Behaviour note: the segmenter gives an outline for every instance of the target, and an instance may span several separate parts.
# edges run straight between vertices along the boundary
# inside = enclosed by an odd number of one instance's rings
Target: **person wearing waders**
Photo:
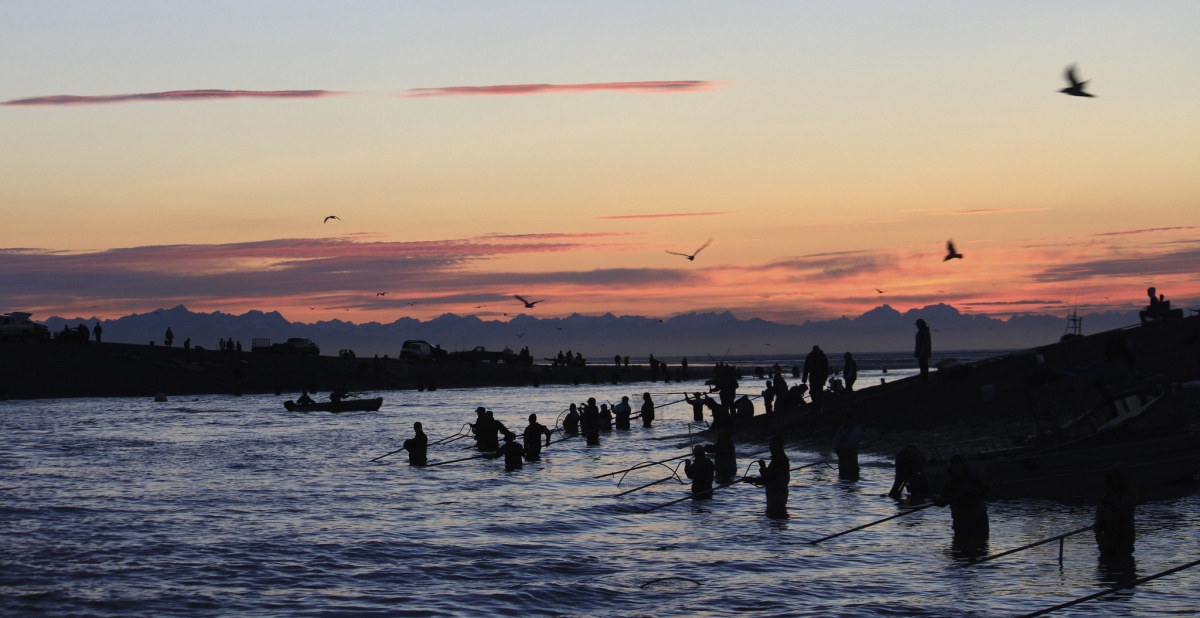
[[[761,458],[758,462],[761,479],[766,495],[766,515],[773,519],[783,519],[788,518],[787,506],[790,478],[790,462],[785,452],[782,438],[776,436],[770,439],[770,449],[771,459],[769,464]]]
[[[428,439],[422,428],[421,422],[415,422],[413,426],[415,434],[413,438],[408,439],[403,442],[403,448],[408,451],[409,465],[416,466],[425,466],[427,463],[427,453]]]
[[[713,491],[713,485],[715,470],[714,464],[706,456],[704,447],[696,444],[693,448],[693,458],[685,461],[684,471],[686,476],[692,479],[691,494],[693,500],[702,500],[711,498]]]
[[[528,418],[529,424],[525,429],[523,433],[524,447],[524,456],[527,461],[533,462],[540,460],[540,453],[542,446],[541,439],[544,435],[545,441],[545,447],[549,445],[552,433],[546,426],[538,423],[536,414],[530,414]]]
[[[644,428],[650,428],[655,417],[655,406],[649,393],[645,392],[643,395],[643,403],[641,407],[640,414]]]

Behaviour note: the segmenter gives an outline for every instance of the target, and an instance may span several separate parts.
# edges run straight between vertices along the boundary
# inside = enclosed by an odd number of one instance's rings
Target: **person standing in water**
[[[645,392],[643,395],[643,403],[641,407],[640,414],[644,428],[650,428],[655,417],[655,407],[649,392]]]
[[[613,407],[615,419],[615,427],[619,430],[629,430],[632,411],[628,396],[623,396],[620,402]]]
[[[530,414],[528,418],[529,424],[525,429],[523,433],[524,449],[524,456],[526,460],[531,462],[540,460],[540,453],[542,446],[541,439],[544,435],[545,441],[545,446],[549,446],[552,433],[546,426],[538,423],[536,414]]]
[[[715,470],[713,462],[706,457],[704,446],[696,444],[693,448],[693,458],[685,461],[684,471],[686,476],[692,479],[692,500],[698,500],[710,499],[712,495]]]
[[[416,466],[423,466],[427,465],[427,453],[428,439],[422,428],[422,423],[416,421],[413,426],[415,434],[413,438],[408,439],[403,442],[403,448],[408,451],[409,465]]]
[[[776,436],[770,439],[770,449],[771,459],[769,464],[761,458],[758,462],[761,479],[766,495],[766,514],[769,518],[776,519],[788,518],[787,506],[790,478],[790,462],[785,452],[782,437]]]

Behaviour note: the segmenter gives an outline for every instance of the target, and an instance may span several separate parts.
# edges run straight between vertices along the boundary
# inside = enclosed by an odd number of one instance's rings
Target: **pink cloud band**
[[[103,104],[139,101],[187,101],[244,98],[264,98],[309,99],[346,94],[338,91],[317,90],[252,91],[242,90],[200,89],[147,93],[89,96],[60,95],[11,100],[0,104],[7,106],[49,106]]]
[[[617,215],[596,217],[596,219],[603,220],[647,219],[672,218],[715,216],[731,214],[727,212],[696,212],[692,213],[672,213],[650,214]]]
[[[702,91],[716,89],[718,82],[698,80],[678,80],[670,81],[615,82],[605,83],[568,84],[525,84],[482,86],[464,86],[412,89],[404,96],[412,98],[455,96],[500,96],[523,95],[568,92],[623,91],[654,93]]]

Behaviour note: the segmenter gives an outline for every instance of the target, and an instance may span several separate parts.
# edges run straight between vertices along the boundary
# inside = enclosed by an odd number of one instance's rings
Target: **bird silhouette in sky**
[[[530,309],[534,308],[536,304],[544,302],[544,300],[533,301],[529,301],[519,295],[513,295],[513,299],[514,298],[524,303],[525,307]]]
[[[386,292],[377,292],[376,295],[379,296],[385,296],[386,294]]]
[[[414,306],[419,301],[414,301],[406,303],[407,306]]]
[[[954,244],[952,240],[947,240],[947,254],[942,261],[948,261],[952,259],[962,259],[963,255],[957,252]]]
[[[1072,96],[1094,98],[1095,95],[1085,92],[1084,88],[1088,82],[1087,80],[1083,81],[1078,81],[1075,75],[1075,70],[1076,66],[1074,64],[1067,67],[1065,73],[1065,77],[1070,83],[1069,87],[1060,89],[1059,92],[1067,94]]]
[[[880,289],[876,288],[877,293],[882,294],[884,293],[884,291]]]
[[[323,223],[327,223],[330,219],[338,220],[340,221],[339,217],[334,215],[330,215],[330,216],[325,217]]]
[[[713,239],[711,238],[707,240],[707,241],[691,254],[689,254],[667,250],[666,252],[670,254],[682,256],[690,261],[694,261],[695,258],[698,253],[711,244]]]

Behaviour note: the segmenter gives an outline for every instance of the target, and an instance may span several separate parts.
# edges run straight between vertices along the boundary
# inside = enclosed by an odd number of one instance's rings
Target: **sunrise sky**
[[[80,2],[4,0],[0,13],[0,311],[107,318],[182,304],[195,311],[279,310],[294,321],[429,319],[448,312],[505,320],[523,312],[545,317],[606,313],[659,316],[714,310],[790,323],[858,314],[886,302],[901,311],[943,301],[965,312],[998,315],[1136,308],[1153,284],[1179,307],[1200,305],[1200,39],[1198,2],[489,2]],[[1096,99],[1066,96],[1064,69],[1073,63]],[[942,262],[950,238],[965,258]],[[692,262],[666,251],[690,253],[714,239]],[[512,295],[545,301],[526,310]]]

